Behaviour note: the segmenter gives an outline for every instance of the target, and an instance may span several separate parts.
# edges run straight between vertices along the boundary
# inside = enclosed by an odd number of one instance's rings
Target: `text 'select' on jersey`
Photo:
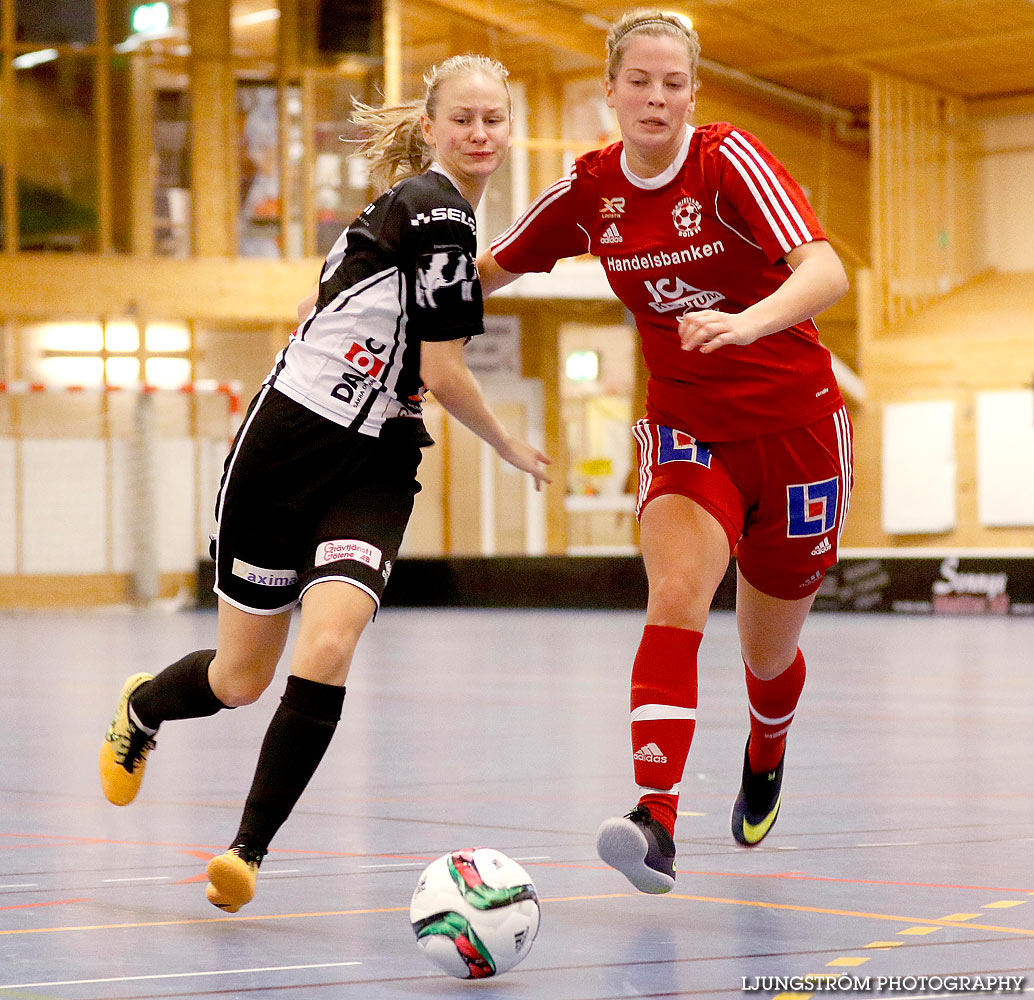
[[[420,342],[465,339],[483,332],[482,294],[476,268],[476,230],[473,209],[443,172],[433,167],[423,174],[405,179],[371,203],[339,237],[323,265],[316,305],[278,356],[266,383],[317,414],[370,436],[378,436],[386,418],[420,415],[423,386],[420,374]]]

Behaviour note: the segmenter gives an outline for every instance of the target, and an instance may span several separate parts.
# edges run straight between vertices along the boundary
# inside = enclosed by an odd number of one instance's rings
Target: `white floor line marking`
[[[110,879],[103,879],[102,882],[109,883],[118,883],[142,881],[149,881],[168,880],[171,876],[156,876],[154,877],[137,877]]]
[[[411,867],[421,867],[424,863],[420,861],[411,861],[413,862],[397,863],[389,863],[373,865],[360,865],[360,869],[398,868]]]
[[[362,965],[357,961],[343,962],[224,970],[146,975],[62,981],[55,981],[9,984],[0,984],[0,990],[75,985],[89,985],[107,983],[148,981],[252,973],[307,970]]]
[[[11,889],[33,887],[38,887],[39,883],[26,883],[24,884],[0,884],[0,889]]]
[[[520,862],[542,861],[551,860],[551,856],[530,856],[528,857],[515,857],[511,859]]]
[[[297,869],[271,869],[265,870],[261,870],[263,875],[277,874],[300,873],[301,870]]]
[[[919,846],[919,842],[915,841],[905,841],[903,842],[879,842],[861,843],[854,845],[858,848],[887,847]]]

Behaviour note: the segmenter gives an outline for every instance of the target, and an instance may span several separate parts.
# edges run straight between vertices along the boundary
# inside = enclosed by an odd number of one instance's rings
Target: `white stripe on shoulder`
[[[568,193],[572,185],[574,174],[573,167],[571,174],[555,182],[544,190],[529,207],[527,211],[521,216],[503,233],[492,242],[491,247],[493,251],[504,248],[520,235],[532,220],[551,204]]]
[[[789,242],[784,232],[773,216],[768,204],[759,192],[752,176],[740,159],[724,142],[720,148],[720,152],[731,162],[753,195],[756,201],[784,253],[790,251],[793,247]]]
[[[809,242],[814,237],[793,200],[789,195],[767,161],[760,154],[756,148],[740,133],[734,130],[728,139],[734,141],[744,154],[757,168],[768,182],[770,191],[774,193],[775,206],[786,219],[783,213],[784,208],[793,221],[787,220],[790,237],[800,236],[800,242]]]

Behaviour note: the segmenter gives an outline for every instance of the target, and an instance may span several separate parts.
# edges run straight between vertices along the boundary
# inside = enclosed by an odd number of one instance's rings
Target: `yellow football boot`
[[[741,787],[733,808],[731,819],[732,834],[738,843],[746,847],[753,847],[761,842],[775,823],[781,803],[781,787],[785,750],[776,768],[770,771],[755,774],[750,768],[748,748],[745,750]]]
[[[209,883],[206,889],[206,898],[215,906],[229,913],[234,913],[251,901],[254,896],[258,871],[264,854],[251,851],[242,844],[237,844],[224,853],[210,860],[207,867]]]
[[[128,706],[131,695],[142,685],[152,679],[152,674],[140,673],[129,677],[123,687],[116,712],[101,747],[99,757],[99,769],[101,784],[105,795],[111,803],[121,806],[127,805],[135,798],[143,778],[147,756],[156,744],[153,737],[136,726],[129,715]]]

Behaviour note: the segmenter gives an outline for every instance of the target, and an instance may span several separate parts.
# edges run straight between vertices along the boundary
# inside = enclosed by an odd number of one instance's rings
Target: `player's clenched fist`
[[[703,354],[712,352],[723,346],[731,344],[744,345],[752,343],[759,337],[760,333],[743,314],[732,314],[714,310],[701,310],[684,314],[679,318],[678,331],[683,351],[691,351],[697,348]]]

